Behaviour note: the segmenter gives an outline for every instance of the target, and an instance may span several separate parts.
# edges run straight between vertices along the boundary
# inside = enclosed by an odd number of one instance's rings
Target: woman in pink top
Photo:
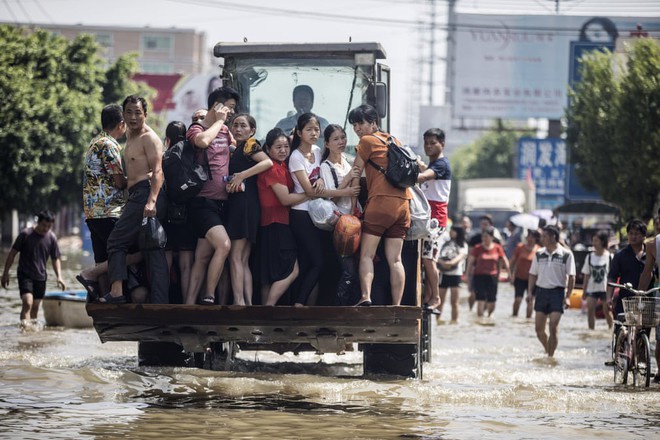
[[[488,317],[491,316],[495,308],[500,269],[505,269],[509,274],[509,263],[500,244],[494,242],[494,229],[491,225],[482,234],[482,243],[474,247],[471,254],[468,258],[467,278],[471,284],[469,289],[474,291],[477,304],[477,313],[479,317],[483,317],[485,308],[488,312]]]

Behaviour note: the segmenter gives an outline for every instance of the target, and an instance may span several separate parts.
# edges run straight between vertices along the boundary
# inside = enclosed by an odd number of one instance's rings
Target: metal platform
[[[95,328],[102,342],[115,341],[168,342],[179,344],[188,352],[203,352],[212,342],[241,342],[258,346],[285,344],[310,344],[320,353],[341,353],[348,343],[377,344],[419,344],[421,335],[422,308],[411,306],[334,307],[251,306],[219,306],[136,304],[115,305],[91,303],[87,305],[87,312],[93,319]]]

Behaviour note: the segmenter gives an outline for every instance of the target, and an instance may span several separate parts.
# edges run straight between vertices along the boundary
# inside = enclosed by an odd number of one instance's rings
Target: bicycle
[[[633,289],[631,284],[627,283],[623,285],[609,282],[609,285],[627,290],[636,296],[622,298],[624,313],[618,314],[614,322],[620,325],[620,332],[614,334],[616,339],[613,345],[614,375],[615,383],[627,384],[629,371],[633,376],[633,386],[640,386],[643,380],[645,388],[650,386],[652,359],[649,338],[649,331],[642,331],[656,326],[660,320],[660,302],[654,297],[648,296],[654,292],[660,290],[660,286],[645,291]]]

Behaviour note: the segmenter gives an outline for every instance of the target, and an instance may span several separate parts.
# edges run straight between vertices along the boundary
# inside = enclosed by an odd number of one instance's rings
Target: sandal
[[[363,306],[366,307],[373,305],[371,301],[367,299],[368,300],[362,300],[358,302],[358,303],[354,305],[357,307]]]
[[[92,302],[96,301],[99,297],[98,292],[100,288],[98,281],[85,279],[82,275],[78,275],[74,278],[81,283],[87,292],[88,296],[88,302]]]
[[[99,298],[98,298],[97,302],[101,303],[114,304],[124,304],[128,301],[126,301],[126,297],[123,295],[117,297],[113,296],[110,292]]]
[[[216,298],[208,296],[210,297],[205,297],[203,298],[201,303],[204,305],[214,305],[215,303],[215,299]]]

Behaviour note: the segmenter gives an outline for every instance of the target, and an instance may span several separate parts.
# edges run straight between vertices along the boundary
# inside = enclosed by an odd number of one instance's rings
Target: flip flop
[[[98,299],[99,295],[97,292],[100,287],[98,281],[88,280],[82,277],[82,275],[78,275],[74,278],[81,283],[87,292],[89,300],[94,301]]]
[[[372,305],[372,302],[369,300],[362,300],[356,304],[354,305],[357,307],[367,307]]]
[[[113,296],[109,291],[108,293],[104,295],[105,296],[99,298],[97,302],[101,303],[114,304],[124,304],[128,301],[126,301],[126,296],[122,295],[118,297]]]
[[[214,305],[215,303],[215,298],[211,297],[204,297],[201,303],[204,305]]]

